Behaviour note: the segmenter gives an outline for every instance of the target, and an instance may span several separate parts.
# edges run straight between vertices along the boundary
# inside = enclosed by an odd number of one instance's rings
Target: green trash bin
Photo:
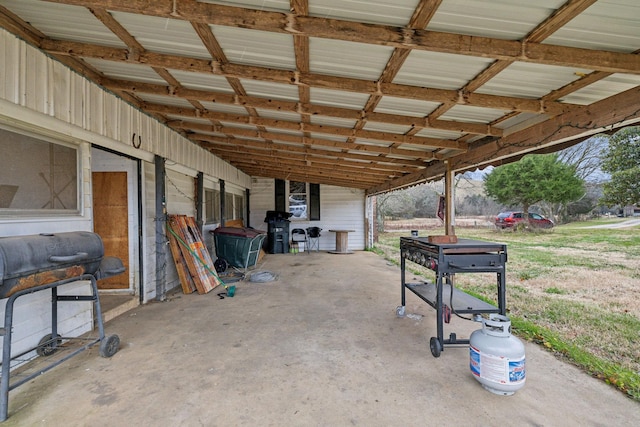
[[[223,258],[230,265],[239,268],[246,269],[256,265],[263,242],[267,235],[265,232],[245,227],[219,227],[210,232],[213,234],[216,254],[218,258]]]

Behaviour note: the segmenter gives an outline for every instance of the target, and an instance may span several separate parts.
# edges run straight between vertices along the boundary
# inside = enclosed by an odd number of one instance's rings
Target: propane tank
[[[523,343],[516,337],[511,335],[511,320],[506,316],[491,313],[489,319],[482,318],[482,328],[473,332],[470,337],[470,369],[473,375],[482,385],[487,390],[498,395],[511,395],[524,386],[526,374],[525,365],[525,352]]]

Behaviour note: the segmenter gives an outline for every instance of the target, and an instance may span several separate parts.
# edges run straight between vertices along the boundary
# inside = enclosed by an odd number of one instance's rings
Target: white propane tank
[[[470,368],[473,375],[482,385],[487,390],[498,395],[511,395],[524,386],[526,374],[525,365],[525,352],[523,343],[516,337],[511,335],[511,323],[508,317],[492,313],[488,319],[482,319],[482,328],[473,332],[470,338]]]

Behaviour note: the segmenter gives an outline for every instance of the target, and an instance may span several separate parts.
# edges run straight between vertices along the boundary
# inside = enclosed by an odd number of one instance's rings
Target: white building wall
[[[275,181],[272,179],[266,179],[254,178],[252,184],[250,195],[250,223],[253,228],[264,231],[267,231],[268,227],[264,221],[265,219],[266,211],[273,210],[275,209]]]
[[[81,199],[79,215],[32,217],[0,217],[0,236],[20,235],[81,230],[93,231],[90,145],[100,146],[131,157],[143,160],[143,241],[144,267],[143,300],[148,301],[156,296],[158,270],[167,268],[167,263],[160,265],[156,262],[157,242],[156,231],[154,155],[158,155],[177,165],[215,177],[242,188],[250,188],[251,180],[249,176],[197,146],[157,121],[119,99],[11,34],[0,28],[0,124],[20,131],[34,134],[41,138],[78,146],[80,154]],[[45,292],[23,297],[14,315],[23,325],[15,330],[15,338],[34,346],[42,336],[42,327],[37,319],[45,318],[50,302]],[[60,319],[63,334],[91,329],[92,311],[86,308],[80,309],[73,308]],[[4,307],[0,307],[0,317],[4,317]],[[89,290],[88,285],[77,284]]]
[[[143,225],[142,245],[144,264],[144,273],[143,278],[144,282],[142,299],[143,304],[156,298],[157,294],[158,278],[158,269],[162,268],[165,264],[157,265],[156,256],[158,247],[165,249],[166,245],[161,245],[156,240],[156,216],[155,205],[156,201],[155,172],[155,167],[153,163],[146,162],[142,162],[142,173],[143,177],[142,181]]]
[[[363,190],[326,185],[320,185],[320,221],[312,221],[291,219],[290,228],[305,228],[315,226],[322,228],[321,236],[319,240],[320,250],[336,250],[335,233],[328,231],[336,229],[355,230],[348,234],[349,250],[365,250],[365,194]],[[254,228],[267,231],[267,225],[264,221],[266,211],[275,209],[275,180],[267,178],[254,178],[251,194],[251,220]]]

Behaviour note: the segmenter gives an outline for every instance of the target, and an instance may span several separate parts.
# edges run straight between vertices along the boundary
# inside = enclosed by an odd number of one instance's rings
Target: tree
[[[603,189],[604,195],[602,201],[605,205],[612,206],[617,205],[626,206],[640,203],[640,127],[636,126],[632,127],[627,127],[617,132],[609,138],[609,147],[603,151],[602,158],[602,170],[611,174],[611,181],[604,183]]]
[[[517,162],[497,167],[489,174],[484,177],[484,187],[487,195],[502,204],[510,206],[521,206],[527,221],[530,206],[540,202],[559,203],[566,203],[580,198],[584,193],[584,181],[577,176],[575,167],[563,163],[559,160],[558,153],[542,155],[527,155]]]
[[[561,162],[574,167],[579,178],[585,181],[586,189],[584,196],[577,200],[566,203],[559,203],[541,202],[539,205],[543,212],[550,217],[559,218],[565,222],[569,217],[587,214],[597,207],[600,202],[602,182],[610,177],[602,171],[601,166],[602,161],[601,156],[603,150],[608,144],[608,135],[597,134],[577,144],[558,152],[558,157]]]

